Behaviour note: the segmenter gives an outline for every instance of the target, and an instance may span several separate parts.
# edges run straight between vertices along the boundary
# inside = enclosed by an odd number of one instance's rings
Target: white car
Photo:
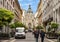
[[[26,36],[25,29],[24,27],[17,27],[16,30],[15,34],[15,38],[24,38],[25,40]]]

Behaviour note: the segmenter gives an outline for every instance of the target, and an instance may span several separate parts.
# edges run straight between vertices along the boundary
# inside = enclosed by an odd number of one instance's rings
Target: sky
[[[29,5],[31,5],[31,6],[33,13],[35,13],[37,9],[39,1],[40,0],[18,0],[19,4],[20,4],[21,8],[27,10]]]

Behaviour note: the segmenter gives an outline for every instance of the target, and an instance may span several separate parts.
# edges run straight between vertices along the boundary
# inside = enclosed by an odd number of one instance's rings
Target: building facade
[[[38,18],[38,22],[39,24],[37,25],[42,25],[42,0],[40,0],[40,3],[39,1],[37,12],[38,12],[37,16]]]
[[[38,23],[38,16],[37,18],[38,12],[36,12],[34,16],[35,20],[35,27],[38,26],[39,21]]]
[[[39,1],[38,7],[36,13],[36,18],[38,22],[38,25],[42,25],[42,0],[40,0],[40,3]]]
[[[26,10],[22,9],[23,14],[22,15],[22,22],[25,26],[25,15],[26,13],[27,15]]]
[[[27,11],[23,11],[24,16],[22,17],[24,17],[23,20],[23,24],[26,25],[27,28],[29,29],[33,28],[34,24],[34,15],[30,5],[29,6],[29,7]]]
[[[18,0],[0,0],[0,8],[7,8],[5,9],[9,10],[13,12],[15,16],[15,20],[16,20],[20,21],[21,20],[22,12],[22,11],[18,2]]]
[[[53,21],[59,24],[58,32],[60,29],[60,0],[53,0],[53,4],[54,2],[53,7]]]
[[[15,0],[14,7],[14,11],[16,18],[14,18],[18,21],[22,22],[22,10],[19,3],[18,4],[18,0]]]
[[[14,18],[12,21],[12,22],[19,21],[21,22],[22,12],[21,8],[18,2],[18,0],[0,0],[0,8],[4,8],[13,12],[15,17]],[[1,31],[5,32],[8,32],[7,27],[5,28],[4,26],[4,29]],[[10,30],[10,29],[9,28],[9,30]]]
[[[59,14],[60,8],[60,4],[59,6],[60,2],[59,0],[43,0],[43,9],[42,7],[43,13],[43,19],[42,17],[43,23],[44,25],[47,30],[46,26],[47,27],[50,25],[48,23],[52,21],[56,22],[56,23],[60,24],[60,14],[59,16],[60,12]]]

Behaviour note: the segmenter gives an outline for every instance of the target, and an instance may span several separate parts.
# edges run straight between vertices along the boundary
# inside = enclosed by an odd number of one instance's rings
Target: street
[[[31,33],[27,33],[26,35],[26,39],[14,39],[6,40],[2,40],[2,42],[35,42],[34,35]],[[45,38],[44,42],[53,42],[53,41]],[[39,42],[41,42],[40,38],[39,37]]]

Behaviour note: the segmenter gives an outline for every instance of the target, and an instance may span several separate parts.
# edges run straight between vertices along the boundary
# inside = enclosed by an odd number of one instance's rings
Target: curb
[[[47,39],[48,41],[53,42],[57,42],[57,40],[56,39],[52,40],[51,39]]]
[[[13,40],[15,38],[10,38],[10,40]]]

